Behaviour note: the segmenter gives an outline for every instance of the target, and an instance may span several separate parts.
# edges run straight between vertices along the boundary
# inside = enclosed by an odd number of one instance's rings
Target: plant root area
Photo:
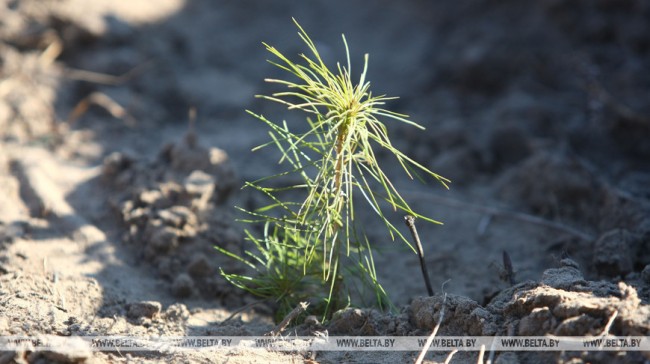
[[[452,180],[449,191],[432,180],[425,184],[408,179],[396,161],[376,150],[384,169],[412,208],[445,224],[438,226],[416,221],[435,295],[428,298],[417,255],[402,242],[392,241],[361,199],[356,205],[356,217],[374,249],[378,277],[397,309],[386,313],[360,303],[338,312],[325,325],[311,319],[287,328],[286,334],[427,336],[440,323],[439,335],[595,336],[605,332],[617,336],[648,336],[650,327],[650,3],[642,0],[518,1],[347,1],[81,0],[2,1],[0,8],[0,335],[121,336],[261,336],[273,330],[273,306],[229,285],[219,271],[244,272],[240,266],[214,249],[215,245],[237,253],[249,248],[236,205],[249,210],[263,205],[261,198],[242,184],[285,170],[274,151],[251,152],[252,148],[269,140],[266,128],[244,111],[248,109],[301,130],[302,116],[253,96],[282,91],[263,79],[284,77],[269,63],[261,41],[297,57],[303,50],[290,17],[295,17],[314,40],[327,63],[345,62],[341,32],[350,46],[353,73],[361,71],[364,52],[370,55],[368,75],[373,93],[401,97],[385,106],[427,127],[425,131],[389,122],[387,126],[395,146],[435,172]],[[0,351],[0,363],[304,362],[309,363],[414,362],[418,352],[278,352],[265,350],[99,353],[82,344],[77,351]],[[492,352],[494,363],[638,363],[650,360],[648,352],[519,352]],[[477,362],[478,352],[458,352],[450,362]],[[424,362],[445,362],[448,352],[429,352]],[[403,216],[396,212],[386,217],[401,225]]]

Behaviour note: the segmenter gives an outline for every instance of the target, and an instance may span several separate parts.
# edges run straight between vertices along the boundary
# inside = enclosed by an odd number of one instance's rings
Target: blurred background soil
[[[379,279],[401,312],[380,314],[369,306],[344,310],[326,327],[303,325],[299,329],[353,335],[428,335],[442,306],[442,285],[454,313],[443,322],[441,334],[472,335],[598,335],[616,311],[612,335],[649,335],[650,318],[650,3],[641,0],[541,1],[532,3],[486,0],[438,1],[331,1],[92,0],[1,0],[0,9],[0,335],[260,335],[273,329],[272,308],[241,292],[228,285],[218,273],[220,267],[230,271],[240,269],[213,249],[214,245],[241,251],[245,243],[235,206],[258,207],[258,198],[240,185],[280,171],[274,152],[250,152],[268,139],[266,129],[245,109],[300,127],[301,115],[253,97],[278,90],[263,79],[285,76],[268,62],[263,41],[294,57],[304,51],[291,18],[296,18],[310,35],[329,64],[344,60],[343,32],[351,49],[353,73],[361,69],[364,52],[370,55],[368,78],[374,93],[401,97],[386,106],[426,126],[426,132],[391,122],[388,126],[395,146],[453,182],[449,191],[432,181],[427,184],[409,180],[387,155],[382,162],[412,207],[445,224],[441,226],[418,224],[436,296],[426,298],[416,254],[377,229],[371,216],[362,220],[375,249]],[[236,362],[306,360],[302,355],[265,352],[136,354],[96,353],[32,353],[28,351],[0,353],[0,362],[24,361],[97,362],[140,361]],[[552,353],[498,353],[499,362],[638,362],[650,359],[642,354]],[[319,353],[318,362],[411,362],[417,353],[347,353]],[[475,362],[477,353],[464,353],[453,360]],[[428,360],[444,361],[446,353],[431,353]],[[505,268],[504,251],[512,262],[512,272]]]

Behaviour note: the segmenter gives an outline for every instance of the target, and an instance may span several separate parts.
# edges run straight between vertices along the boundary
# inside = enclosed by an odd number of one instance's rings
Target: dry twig
[[[411,215],[406,215],[404,218],[406,224],[411,232],[411,233],[416,244],[418,256],[419,256],[420,264],[425,283],[429,296],[433,296],[434,293],[431,285],[426,265],[423,248],[415,225],[415,217]]]
[[[125,83],[131,79],[145,68],[149,66],[150,62],[145,62],[135,66],[130,70],[120,75],[115,76],[115,75],[106,74],[84,70],[68,68],[65,71],[65,77],[69,79],[94,83],[112,86],[116,86]]]
[[[477,364],[484,364],[484,357],[485,349],[485,345],[481,345],[479,355],[477,360]]]
[[[504,277],[510,285],[514,285],[515,283],[515,275],[511,260],[509,255],[505,249],[502,253],[503,266],[504,270]]]
[[[114,117],[118,119],[124,120],[127,125],[131,127],[135,126],[136,120],[127,112],[125,108],[104,93],[100,92],[93,92],[78,103],[71,112],[68,118],[68,124],[72,125],[83,115],[85,114],[91,105],[96,105],[102,107]]]
[[[227,318],[220,323],[223,324],[231,320],[239,314],[247,310],[248,309],[253,307],[266,301],[257,301],[255,302],[251,302],[236,310]]]
[[[447,357],[444,363],[445,364],[447,364],[451,362],[451,360],[455,354],[460,350],[456,349],[452,351],[451,351]]]
[[[310,303],[304,302],[300,302],[290,313],[286,315],[284,319],[268,334],[271,336],[276,336],[283,332],[290,322],[306,310]]]

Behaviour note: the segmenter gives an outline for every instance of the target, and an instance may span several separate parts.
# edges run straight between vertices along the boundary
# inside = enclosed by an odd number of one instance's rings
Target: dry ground
[[[420,227],[433,284],[449,293],[440,335],[597,335],[616,312],[610,333],[617,335],[648,335],[650,331],[650,75],[650,7],[645,1],[542,1],[531,4],[477,0],[428,2],[348,1],[289,2],[181,0],[150,1],[3,0],[0,7],[0,335],[261,335],[273,328],[270,307],[258,304],[225,322],[234,311],[257,300],[232,288],[218,274],[218,268],[237,269],[211,247],[241,248],[243,240],[234,205],[255,206],[257,199],[239,185],[276,171],[277,155],[249,151],[266,140],[266,131],[243,111],[248,109],[299,124],[297,116],[252,97],[274,90],[262,80],[277,73],[265,60],[262,40],[295,55],[302,51],[290,17],[296,17],[317,42],[328,62],[342,59],[341,33],[345,33],[356,61],[367,51],[370,55],[370,76],[375,92],[402,96],[390,106],[428,127],[425,133],[399,125],[389,126],[396,145],[453,182],[451,190],[410,181],[395,168],[391,173],[414,207],[446,224]],[[369,236],[376,246],[379,277],[401,312],[381,313],[364,306],[343,311],[324,327],[301,325],[296,331],[324,330],[341,335],[428,335],[442,306],[442,294],[425,298],[416,256],[378,231]],[[261,351],[105,354],[82,348],[76,353],[0,352],[0,362],[305,362],[410,362],[418,353],[320,353],[314,357]],[[647,353],[547,353],[497,353],[496,362],[649,362]],[[503,251],[508,253],[514,268],[513,281],[503,280]],[[476,353],[458,354],[455,362],[476,362]],[[190,128],[187,113],[192,106],[198,111],[195,125]],[[426,360],[444,361],[446,353],[430,353]]]

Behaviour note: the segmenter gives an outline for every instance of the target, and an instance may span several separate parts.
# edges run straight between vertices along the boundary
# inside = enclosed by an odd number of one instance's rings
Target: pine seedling
[[[222,252],[242,261],[256,271],[256,277],[222,273],[230,282],[258,296],[275,299],[286,310],[305,298],[320,300],[324,305],[322,314],[326,317],[349,301],[346,290],[351,289],[350,276],[355,276],[372,288],[379,306],[390,301],[378,281],[372,255],[371,242],[356,227],[354,200],[365,200],[370,211],[378,217],[392,239],[398,238],[415,250],[393,222],[383,212],[388,208],[433,223],[439,222],[413,211],[379,165],[376,150],[383,149],[394,157],[410,178],[429,175],[447,187],[448,180],[415,161],[393,146],[383,120],[400,122],[421,129],[425,129],[404,115],[384,109],[383,105],[395,97],[375,96],[370,91],[370,84],[366,79],[369,55],[364,56],[364,66],[357,83],[353,82],[349,48],[343,35],[347,63],[343,66],[338,62],[333,70],[324,63],[314,43],[301,26],[294,20],[299,30],[298,34],[309,50],[308,54],[301,54],[298,61],[291,60],[274,47],[264,43],[265,47],[276,59],[269,62],[287,73],[290,79],[269,79],[265,81],[283,86],[286,90],[267,96],[257,96],[287,106],[289,110],[297,110],[306,114],[307,131],[301,132],[293,131],[302,128],[290,128],[287,122],[276,123],[259,114],[247,111],[269,128],[270,141],[253,150],[274,146],[281,152],[280,164],[287,166],[286,171],[245,184],[266,196],[271,203],[254,211],[246,211],[251,217],[247,222],[267,224],[262,239],[247,233],[258,252],[246,252],[246,257],[240,257],[219,248]],[[279,180],[291,174],[301,182],[279,187],[267,183],[273,179]],[[298,201],[284,200],[289,191],[304,196]]]

